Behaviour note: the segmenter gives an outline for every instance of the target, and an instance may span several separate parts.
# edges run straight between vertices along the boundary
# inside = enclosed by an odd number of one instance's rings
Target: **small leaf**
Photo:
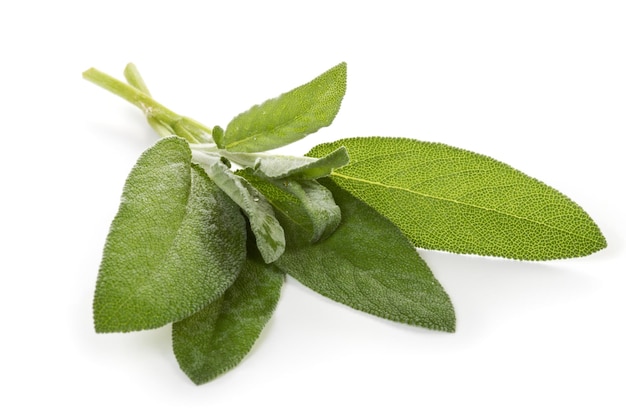
[[[271,206],[262,194],[243,178],[235,174],[223,163],[218,155],[211,155],[200,152],[193,152],[194,160],[201,164],[209,176],[244,212],[248,217],[252,231],[255,236],[258,249],[266,263],[272,263],[281,256],[285,248],[285,241],[283,229],[275,217]]]
[[[505,164],[483,155],[441,144],[398,138],[369,137],[345,139],[315,147],[307,154],[313,157],[326,154],[337,148],[346,146],[352,163],[333,172],[332,178],[337,184],[368,204],[395,223],[416,246],[424,248],[528,260],[543,260],[584,256],[604,248],[607,242],[598,227],[583,209],[558,191]]]
[[[298,233],[309,243],[324,239],[336,229],[341,220],[341,209],[336,205],[331,192],[315,180],[297,180],[289,178],[281,180],[273,180],[255,176],[250,169],[237,172],[249,180],[268,200],[276,210],[280,211],[282,216],[287,218],[299,229]]]
[[[222,295],[237,277],[245,258],[245,221],[237,207],[198,167],[191,165],[191,155],[187,142],[175,136],[162,140],[142,154],[126,181],[119,210],[112,224],[107,240],[97,282],[94,303],[94,319],[97,332],[122,332],[154,328],[179,320],[192,314]]]
[[[218,147],[223,147],[221,146],[223,138],[224,132],[224,131],[221,127],[217,125],[213,127],[212,132],[211,131],[213,141],[217,144]]]
[[[451,301],[426,264],[417,253],[414,247],[393,224],[374,210],[325,178],[321,183],[331,190],[342,213],[342,222],[332,235],[318,243],[305,245],[297,242],[301,237],[296,226],[284,219],[287,238],[287,249],[276,265],[308,287],[329,298],[362,311],[391,320],[432,329],[453,332],[455,328],[455,316]]]
[[[248,258],[239,277],[223,296],[192,316],[174,324],[172,329],[174,353],[181,368],[195,384],[202,384],[208,382],[240,363],[253,346],[274,311],[277,304],[285,275],[275,267]]]
[[[346,89],[346,63],[341,63],[321,75],[310,82],[277,97],[255,106],[234,118],[228,125],[221,141],[217,143],[220,147],[235,152],[255,152],[268,150],[280,147],[298,140],[322,128],[331,124],[338,111]]]

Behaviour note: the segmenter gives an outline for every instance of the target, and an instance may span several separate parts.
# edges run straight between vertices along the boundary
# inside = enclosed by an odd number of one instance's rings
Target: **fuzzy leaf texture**
[[[195,160],[199,162],[209,176],[244,212],[247,216],[259,250],[266,263],[272,263],[281,256],[285,247],[284,231],[275,216],[271,206],[262,194],[243,178],[235,174],[221,161],[219,156],[200,153],[194,153]]]
[[[278,179],[290,177],[290,178],[306,180],[316,179],[330,175],[333,170],[344,166],[349,163],[349,158],[345,148],[339,148],[329,154],[319,158],[301,157],[279,156],[270,155],[266,157],[258,159],[254,167],[257,174],[263,175],[269,178]]]
[[[335,202],[332,193],[325,187],[315,180],[275,180],[274,182],[282,189],[296,197],[299,201],[303,210],[307,213],[312,224],[312,237],[308,240],[312,243],[326,238],[332,234],[338,226],[341,220],[341,209]]]
[[[545,260],[585,256],[606,247],[606,241],[598,227],[581,207],[553,188],[503,163],[486,156],[446,145],[401,138],[365,137],[345,139],[317,146],[309,152],[308,156],[324,155],[342,146],[347,148],[351,161],[349,165],[333,172],[332,178],[337,184],[368,204],[397,225],[416,246],[423,248],[527,260]]]
[[[94,298],[94,319],[96,332],[123,332],[155,328],[187,317],[222,295],[237,277],[245,259],[245,243],[246,235],[245,220],[234,203],[196,166],[191,164],[191,153],[187,144],[182,138],[170,137],[161,140],[142,154],[126,180],[119,210],[112,223],[105,246]]]
[[[326,239],[314,244],[302,243],[299,227],[277,210],[287,234],[287,249],[276,265],[309,288],[331,299],[373,315],[399,322],[431,329],[451,332],[455,331],[455,314],[450,298],[410,242],[395,225],[368,206],[337,186],[327,179],[322,179],[321,183],[330,189],[342,213],[342,221],[337,229]]]
[[[234,118],[227,126],[223,136],[216,136],[216,142],[219,147],[234,152],[256,152],[268,150],[280,147],[298,140],[318,130],[331,124],[337,113],[346,90],[347,65],[342,63],[327,71],[310,82],[252,108]]]
[[[327,237],[337,228],[341,219],[341,211],[335,202],[332,193],[325,187],[315,180],[295,180],[290,178],[281,180],[275,180],[257,176],[252,169],[246,169],[237,173],[245,178],[259,190],[279,213],[279,217],[283,218],[282,224],[285,218],[298,229],[299,240],[290,242],[293,246],[302,242],[312,243]]]
[[[239,364],[251,349],[274,311],[278,301],[285,275],[275,267],[249,258],[236,281],[221,298],[215,301],[197,313],[173,325],[172,330],[173,350],[181,368],[195,384],[202,384],[208,382]]]

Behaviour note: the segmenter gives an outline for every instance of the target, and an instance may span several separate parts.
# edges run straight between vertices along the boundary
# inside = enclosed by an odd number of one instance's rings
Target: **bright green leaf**
[[[272,263],[281,256],[285,247],[285,241],[283,229],[274,215],[273,209],[262,194],[243,178],[235,174],[223,163],[218,155],[212,155],[200,152],[194,152],[194,161],[200,163],[210,177],[244,212],[248,217],[252,231],[255,236],[258,249],[266,263]]]
[[[213,127],[211,134],[212,134],[212,138],[215,143],[219,145],[222,141],[224,133],[224,131],[221,127],[217,125]]]
[[[331,299],[368,313],[391,320],[432,329],[453,332],[455,328],[455,316],[451,301],[426,264],[417,253],[414,247],[396,226],[374,210],[334,184],[326,178],[322,183],[331,190],[342,213],[342,223],[327,239],[314,244],[302,245],[298,227],[285,222],[287,238],[287,249],[276,265],[311,289]]]
[[[253,346],[276,307],[285,275],[272,265],[248,259],[239,277],[223,296],[195,314],[173,325],[173,347],[175,355],[181,368],[195,384],[202,384],[208,382],[240,363]]]
[[[222,295],[237,277],[245,258],[245,221],[237,207],[206,175],[201,169],[191,164],[191,154],[187,143],[179,138],[171,137],[162,140],[142,154],[126,181],[119,210],[112,224],[105,246],[94,297],[94,319],[97,332],[122,332],[155,328],[187,317]]]
[[[418,247],[465,253],[531,260],[543,260],[584,256],[604,248],[606,241],[596,224],[581,207],[554,189],[494,159],[468,151],[441,144],[398,138],[369,137],[345,139],[317,146],[309,152],[308,156],[324,155],[344,145],[350,154],[351,164],[333,172],[332,180],[394,222]]]
[[[220,147],[233,152],[254,152],[263,151],[280,147],[298,140],[322,128],[331,124],[338,111],[346,89],[346,63],[341,63],[321,75],[310,82],[268,101],[256,106],[237,116],[229,123],[223,136],[217,144]]]

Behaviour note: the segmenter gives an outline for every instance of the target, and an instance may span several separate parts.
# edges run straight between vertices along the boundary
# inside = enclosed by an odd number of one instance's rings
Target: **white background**
[[[1,230],[0,310],[3,321],[0,348],[0,415],[8,415],[200,415],[271,415],[576,416],[626,416],[626,344],[623,338],[626,304],[623,142],[626,136],[626,4],[622,1],[318,1],[128,1],[59,1],[3,2],[0,11]],[[445,334],[399,325],[359,313],[327,300],[289,279],[274,317],[254,350],[236,369],[208,384],[196,388],[178,369],[170,347],[169,327],[144,333],[94,335],[90,305],[102,248],[126,175],[140,153],[156,139],[137,109],[80,78],[91,65],[118,77],[129,60],[137,64],[156,98],[174,110],[207,123],[225,126],[232,117],[250,106],[304,83],[343,60],[349,63],[348,92],[335,123],[287,150],[298,155],[318,143],[356,135],[404,136],[450,144],[493,156],[557,188],[584,207],[604,231],[610,247],[587,258],[554,262],[527,263],[421,251],[452,298],[458,314],[458,332]]]

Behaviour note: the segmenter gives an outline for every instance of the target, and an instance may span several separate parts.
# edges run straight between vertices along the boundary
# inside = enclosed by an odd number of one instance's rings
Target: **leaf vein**
[[[578,237],[588,241],[596,242],[596,240],[591,238],[585,234],[577,234],[567,230],[549,225],[543,222],[501,211],[494,208],[485,207],[454,199],[428,194],[415,190],[409,188],[386,184],[377,181],[373,181],[340,173],[335,171],[330,175],[337,177],[343,178],[350,181],[354,181],[381,187],[405,192],[419,196],[426,199],[451,203],[486,211],[493,212],[508,217],[529,222],[535,224],[570,235]]]

